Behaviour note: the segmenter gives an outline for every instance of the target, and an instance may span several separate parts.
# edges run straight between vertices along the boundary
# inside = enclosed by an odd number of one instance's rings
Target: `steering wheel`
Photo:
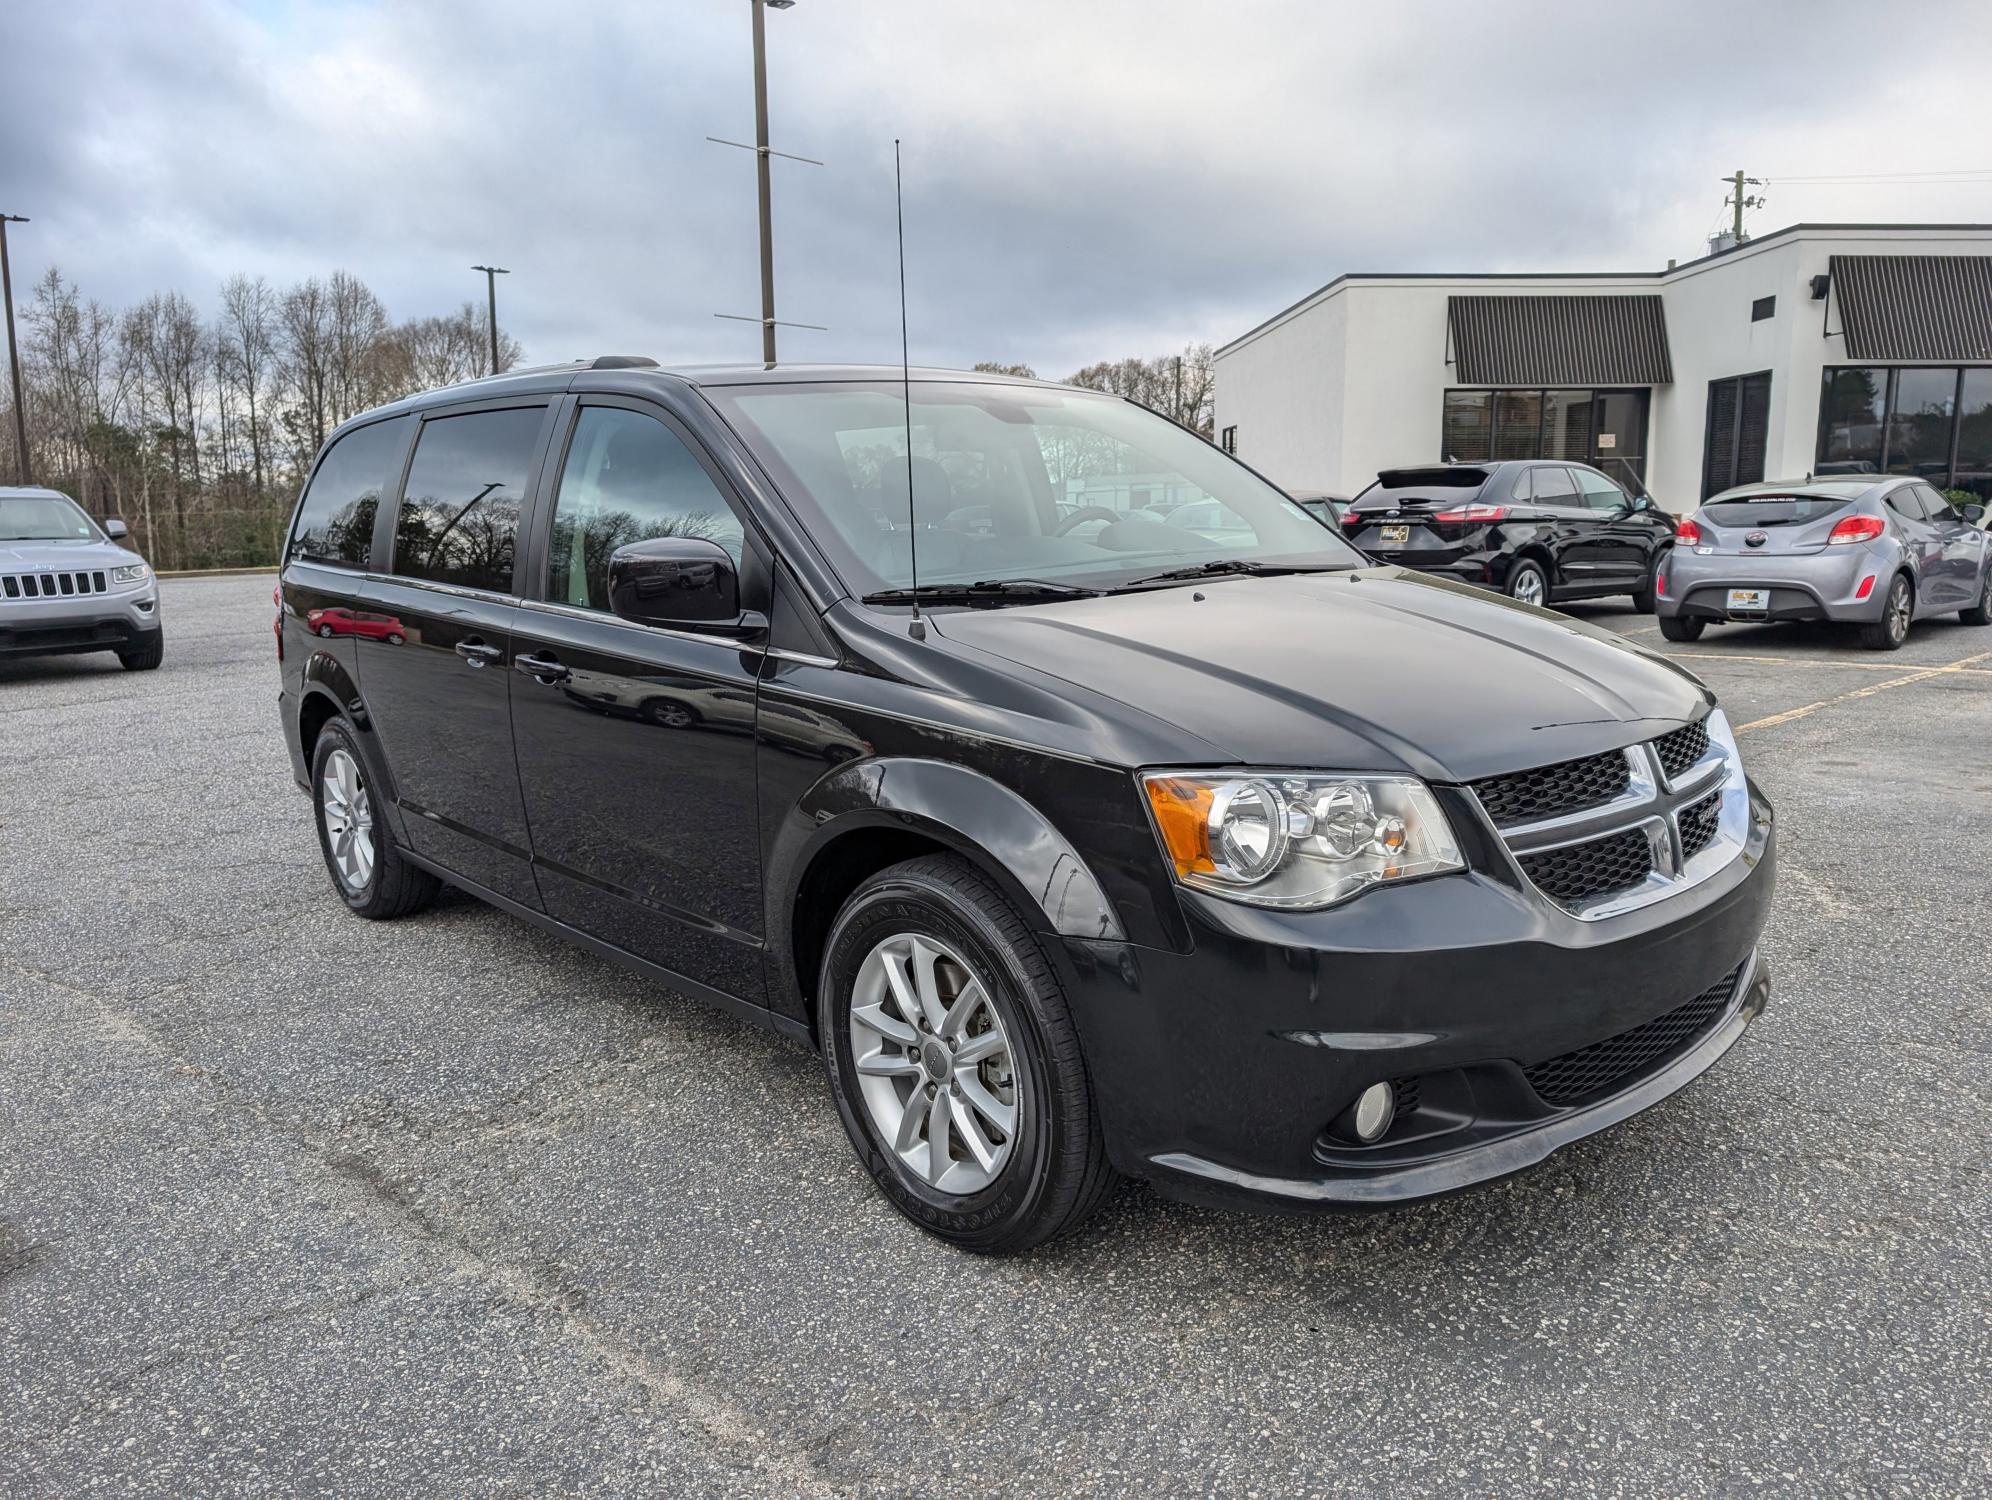
[[[1101,506],[1088,505],[1082,507],[1064,519],[1057,525],[1054,535],[1062,537],[1077,526],[1086,522],[1098,520],[1114,523],[1121,519],[1120,513]]]

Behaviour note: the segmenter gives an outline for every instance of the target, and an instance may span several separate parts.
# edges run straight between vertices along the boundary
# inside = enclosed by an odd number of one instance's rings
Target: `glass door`
[[[1644,493],[1650,390],[1597,391],[1593,396],[1593,418],[1587,461],[1631,491]]]

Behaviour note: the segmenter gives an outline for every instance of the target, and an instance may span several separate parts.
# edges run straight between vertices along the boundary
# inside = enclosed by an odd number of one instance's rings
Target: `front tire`
[[[130,671],[145,671],[158,669],[163,659],[163,629],[151,631],[149,638],[139,644],[117,652],[118,660],[124,669]]]
[[[373,921],[407,916],[430,905],[441,887],[436,877],[401,857],[370,783],[353,730],[343,717],[333,717],[321,728],[313,753],[312,792],[320,848],[335,891],[353,913]]]
[[[1992,565],[1988,565],[1982,581],[1978,598],[1975,604],[1959,612],[1960,623],[1973,626],[1984,626],[1992,623]]]
[[[887,1200],[922,1229],[967,1251],[997,1255],[1025,1251],[1074,1228],[1098,1208],[1114,1182],[1080,1044],[1056,973],[1023,919],[983,874],[955,855],[933,855],[895,865],[867,880],[845,903],[830,933],[818,988],[818,1024],[833,1095],[856,1153]]]
[[[1907,575],[1898,573],[1891,581],[1880,620],[1860,626],[1861,643],[1870,649],[1891,651],[1899,649],[1906,641],[1913,612],[1914,598],[1913,588]]]
[[[1675,642],[1693,642],[1700,638],[1706,626],[1706,620],[1700,617],[1660,617],[1659,624],[1663,638]]]
[[[1547,575],[1540,564],[1530,559],[1522,559],[1511,568],[1506,581],[1506,593],[1519,602],[1547,609],[1550,601],[1550,588]]]

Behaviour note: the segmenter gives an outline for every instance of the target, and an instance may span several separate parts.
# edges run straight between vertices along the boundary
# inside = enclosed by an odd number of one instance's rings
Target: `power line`
[[[1977,180],[1992,179],[1992,167],[1906,172],[1855,172],[1832,174],[1800,175],[1774,175],[1766,180],[1782,184],[1868,182],[1927,180]]]

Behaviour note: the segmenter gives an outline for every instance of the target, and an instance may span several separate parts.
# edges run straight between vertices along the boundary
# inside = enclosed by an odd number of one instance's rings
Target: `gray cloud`
[[[1694,253],[1717,214],[1721,173],[1741,164],[1764,176],[1983,167],[1992,107],[1969,68],[1992,44],[1992,10],[1980,5],[1689,4],[1588,16],[1567,6],[1233,4],[807,0],[769,19],[775,145],[827,160],[827,168],[776,163],[780,314],[834,329],[782,336],[789,358],[896,358],[898,343],[890,165],[893,136],[905,138],[914,355],[938,363],[1023,359],[1056,374],[1091,360],[1229,337],[1343,270],[1642,268]],[[479,292],[473,260],[510,265],[500,315],[536,359],[615,349],[686,361],[752,356],[755,331],[711,314],[758,311],[751,158],[702,139],[752,134],[745,0],[371,4],[332,0],[137,5],[77,0],[0,12],[0,207],[36,218],[18,237],[17,283],[56,262],[90,294],[118,303],[172,285],[208,304],[221,277],[242,268],[282,282],[344,266],[372,283],[398,317],[443,309]],[[1774,185],[1760,229],[1795,220],[1992,220],[1991,187]]]

